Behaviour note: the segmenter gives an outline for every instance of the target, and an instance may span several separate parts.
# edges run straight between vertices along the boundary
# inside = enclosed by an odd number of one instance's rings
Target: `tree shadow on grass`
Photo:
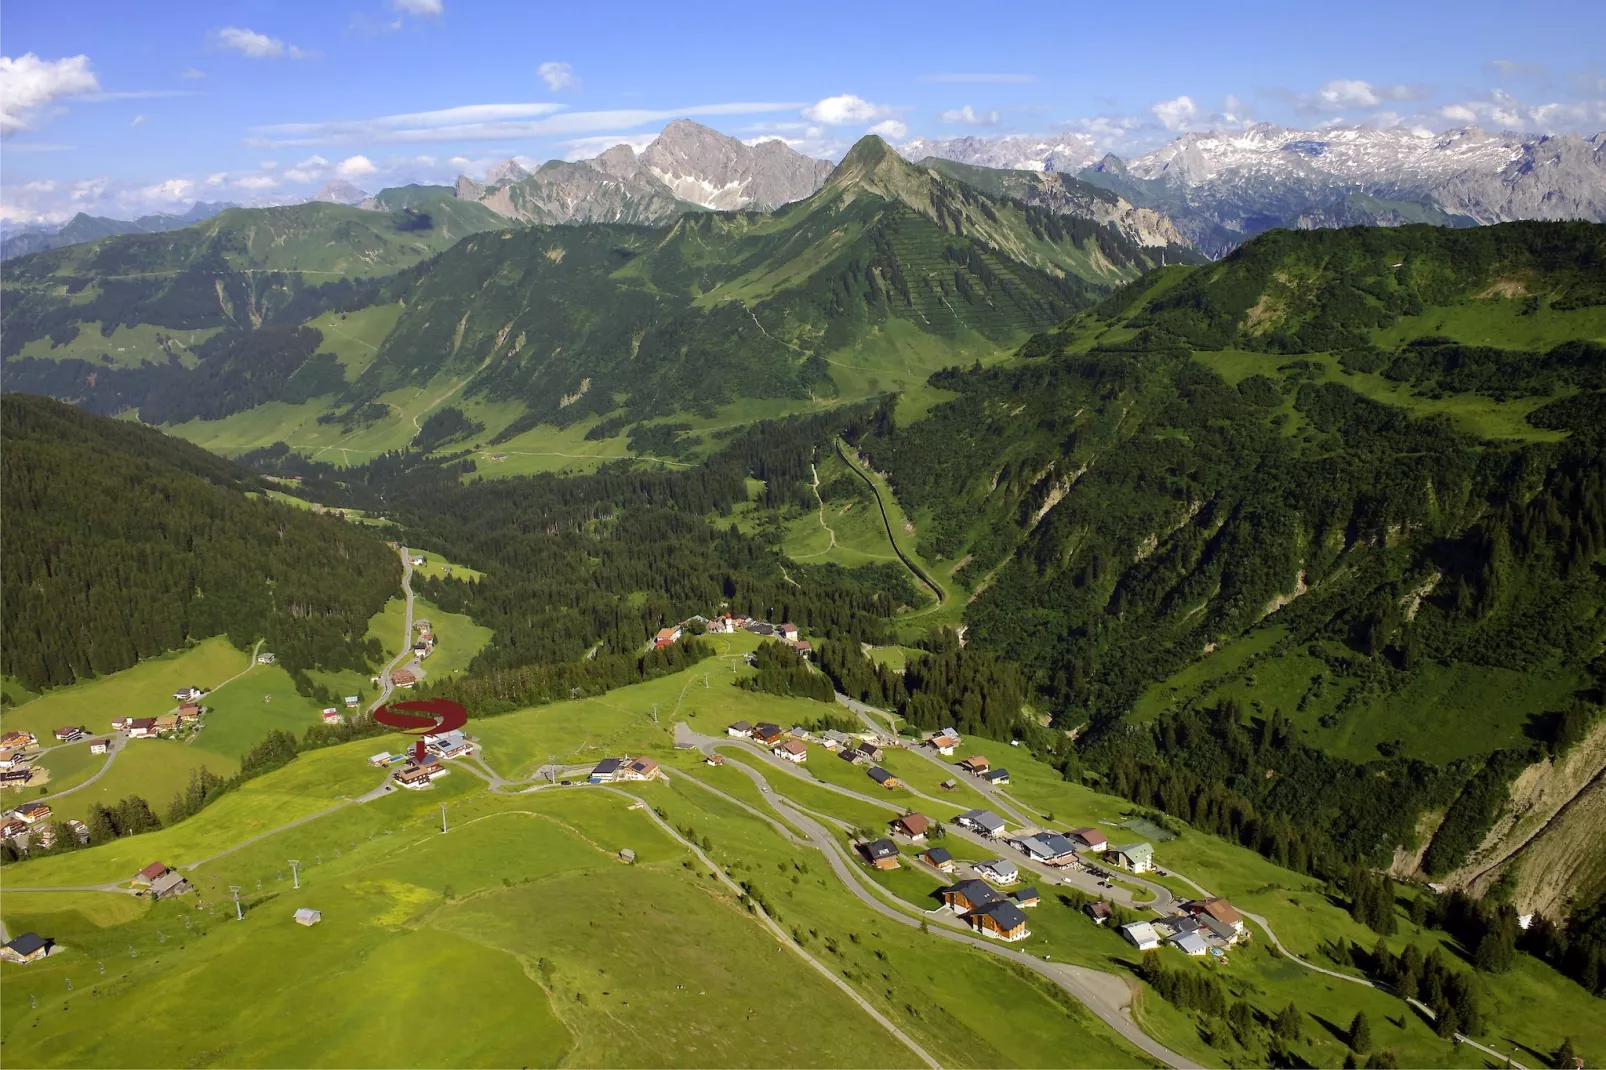
[[[1338,1041],[1347,1047],[1349,1042],[1349,1032],[1347,1027],[1341,1026],[1330,1021],[1318,1014],[1312,1013],[1310,1016]]]

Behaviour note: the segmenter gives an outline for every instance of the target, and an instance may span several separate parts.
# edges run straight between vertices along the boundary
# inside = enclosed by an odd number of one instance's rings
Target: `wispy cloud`
[[[9,136],[34,125],[43,111],[56,101],[99,92],[100,86],[87,56],[82,54],[56,60],[45,60],[30,52],[15,58],[0,56],[0,136]]]
[[[1413,84],[1381,85],[1358,79],[1335,79],[1327,82],[1314,92],[1300,92],[1284,89],[1273,89],[1270,94],[1285,101],[1301,114],[1335,114],[1341,112],[1377,108],[1386,103],[1422,100],[1431,94],[1430,87]]]
[[[318,53],[305,50],[276,38],[246,28],[226,27],[217,31],[214,36],[218,45],[252,59],[276,59],[281,58],[304,59],[317,58]]]
[[[167,89],[147,89],[145,90],[131,90],[96,92],[85,94],[79,99],[93,103],[127,100],[171,98],[195,95],[193,90]]]
[[[970,104],[959,108],[941,112],[938,117],[940,122],[947,124],[955,124],[977,126],[997,126],[1001,120],[1000,113],[995,108],[979,114]]]
[[[920,81],[930,83],[949,84],[996,85],[1011,84],[1031,84],[1038,80],[1035,75],[1027,74],[995,73],[941,73],[922,75]]]
[[[1526,63],[1505,59],[1492,59],[1483,65],[1486,73],[1505,79],[1516,78],[1545,78],[1548,74],[1548,68],[1543,62]]]
[[[537,71],[540,77],[551,91],[556,92],[579,89],[580,81],[574,73],[572,65],[566,62],[550,61],[541,63]]]
[[[148,117],[143,114],[138,114],[133,117],[127,125],[131,128],[136,128],[143,125],[148,121]]]
[[[189,80],[201,80],[207,77],[205,72],[192,66],[186,67],[180,72],[182,77]]]
[[[879,136],[891,140],[900,140],[906,137],[908,133],[907,125],[899,119],[887,119],[873,125],[866,130],[866,134]]]
[[[622,143],[628,145],[636,152],[641,152],[658,137],[656,131],[642,134],[616,135],[602,135],[569,139],[562,143],[563,159],[571,161],[591,158]]]
[[[748,102],[712,104],[673,109],[622,109],[582,112],[564,112],[563,105],[547,102],[515,104],[483,104],[366,119],[268,125],[252,128],[250,143],[265,147],[365,143],[405,143],[500,140],[511,142],[536,138],[563,138],[631,131],[645,124],[685,117],[753,114],[793,110],[802,106],[794,102]]]
[[[426,17],[440,17],[444,11],[444,5],[442,0],[391,0],[391,8],[401,14]]]

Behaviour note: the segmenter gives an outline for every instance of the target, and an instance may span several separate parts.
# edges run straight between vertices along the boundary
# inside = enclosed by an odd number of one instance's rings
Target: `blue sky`
[[[1090,137],[1098,148],[1134,156],[1190,130],[1233,129],[1261,120],[1298,128],[1344,123],[1595,133],[1606,128],[1606,5],[1595,3],[1493,3],[1207,4],[1176,2],[1015,5],[816,2],[812,4],[487,3],[468,0],[328,0],[213,3],[10,3],[6,9],[0,87],[0,216],[9,221],[63,220],[79,209],[119,216],[185,208],[196,199],[260,203],[300,201],[337,176],[370,190],[405,180],[447,181],[511,156],[533,160],[590,155],[622,140],[641,145],[669,119],[686,115],[744,140],[779,135],[812,155],[835,156],[871,129],[895,140],[1020,133]]]

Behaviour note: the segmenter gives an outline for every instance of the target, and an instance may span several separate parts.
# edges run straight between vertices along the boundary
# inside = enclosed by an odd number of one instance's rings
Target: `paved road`
[[[413,568],[407,547],[403,546],[398,550],[403,566],[402,586],[405,596],[405,619],[402,648],[397,657],[383,667],[379,675],[380,683],[380,695],[370,706],[368,712],[372,713],[388,701],[394,689],[390,673],[412,659],[414,606],[414,594],[410,584]]]
[[[1157,1043],[1140,1029],[1130,1015],[1131,990],[1124,980],[1111,974],[1072,965],[1044,961],[1004,945],[972,935],[966,925],[946,910],[922,914],[872,883],[865,885],[853,862],[837,840],[817,819],[792,801],[770,789],[764,775],[741,761],[730,761],[729,766],[746,774],[759,786],[767,802],[779,815],[807,835],[809,844],[822,852],[843,885],[871,910],[900,924],[915,928],[926,921],[928,933],[1015,961],[1058,985],[1140,1049],[1170,1066],[1192,1069],[1198,1065]],[[711,791],[752,813],[753,808],[692,776],[671,773]],[[797,836],[772,821],[790,841],[797,842]],[[708,737],[702,737],[711,744],[722,741]],[[882,901],[881,895],[888,895],[892,902]]]
[[[1003,814],[1023,826],[1036,828],[1041,819],[1035,815],[1029,816],[997,788],[985,781],[978,779],[967,779],[966,783],[992,802]],[[875,731],[882,732],[887,730],[885,725],[877,723],[874,715],[888,716],[882,712],[839,692],[836,696],[836,701],[858,715],[864,723]],[[929,753],[922,747],[905,748],[939,767],[946,775],[956,777],[960,775],[958,770],[934,753]]]
[[[125,732],[115,732],[105,737],[108,741],[109,748],[106,760],[98,771],[81,783],[65,790],[33,800],[47,804],[90,787],[107,774],[116,758],[128,744],[129,739]],[[247,667],[209,690],[216,691],[249,673],[256,663],[255,658],[263,642],[259,639],[248,656]],[[39,750],[32,759],[36,762],[46,754],[66,746],[88,745],[89,737],[72,744],[60,744]]]
[[[990,838],[952,823],[945,823],[946,834],[964,839],[1013,861],[1022,871],[1034,874],[1044,883],[1055,885],[1067,883],[1095,896],[1106,898],[1128,907],[1153,910],[1162,916],[1173,912],[1176,902],[1174,894],[1163,886],[1124,874],[1121,880],[1140,886],[1150,894],[1150,899],[1138,903],[1130,889],[1122,887],[1101,887],[1096,877],[1084,870],[1049,866],[1031,860],[1003,841]],[[905,812],[905,807],[893,799],[864,794],[815,778],[802,766],[777,758],[766,748],[735,738],[698,737],[688,727],[683,734],[677,724],[677,745],[692,737],[697,737],[697,749],[706,750],[718,745],[741,746],[778,771],[853,800],[882,808],[897,816]],[[914,793],[920,797],[944,807],[952,807],[954,803]]]

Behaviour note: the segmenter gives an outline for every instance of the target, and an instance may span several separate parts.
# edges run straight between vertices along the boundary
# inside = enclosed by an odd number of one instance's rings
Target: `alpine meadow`
[[[1606,1057],[1606,141],[1598,14],[1547,2],[1540,19],[1407,3],[1345,19],[1162,6],[1172,33],[1137,50],[1119,11],[977,21],[969,10],[704,13],[698,32],[645,6],[542,11],[448,0],[374,0],[340,12],[296,1],[189,13],[10,11],[0,99],[0,1061],[15,1067],[1595,1067]],[[1404,66],[1389,41],[1437,43]]]

